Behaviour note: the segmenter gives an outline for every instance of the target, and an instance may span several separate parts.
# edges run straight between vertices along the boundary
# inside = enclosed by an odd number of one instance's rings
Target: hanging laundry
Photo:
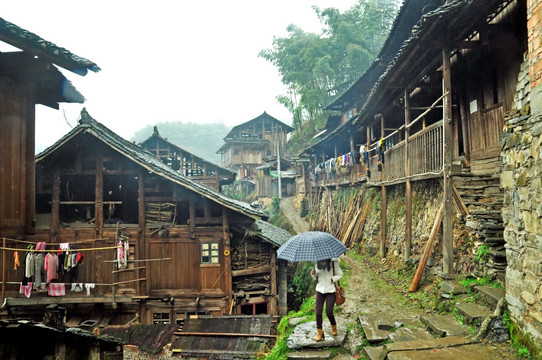
[[[46,255],[44,263],[44,268],[47,274],[47,283],[50,283],[52,279],[53,280],[58,278],[57,268],[58,262],[58,258],[57,254],[53,253],[50,253]]]
[[[63,283],[51,283],[49,284],[48,285],[48,295],[51,296],[65,296],[65,284]]]
[[[26,254],[25,261],[25,277],[27,278],[31,278],[33,275],[34,277],[34,270],[35,265],[34,262],[35,256],[33,252],[29,252]]]
[[[76,263],[78,264],[82,264],[84,259],[84,254],[82,252],[78,252],[76,258]]]
[[[71,291],[74,292],[82,292],[83,290],[84,284],[82,283],[72,283],[71,287]]]
[[[20,286],[19,292],[20,294],[24,294],[25,297],[28,298],[30,297],[32,288],[32,282],[29,282],[26,284],[21,283]]]
[[[94,288],[95,288],[95,284],[93,283],[86,283],[85,286],[87,292],[87,296],[90,296],[90,290]]]
[[[45,262],[45,254],[38,251],[34,257],[34,275],[35,279],[34,283],[34,287],[44,289],[44,284],[42,284],[42,281],[45,280],[46,275],[45,274],[44,264]],[[46,244],[45,242],[38,242],[36,245],[36,250],[45,250]]]
[[[16,251],[13,253],[14,259],[14,270],[17,270],[20,265],[19,255],[18,251]]]

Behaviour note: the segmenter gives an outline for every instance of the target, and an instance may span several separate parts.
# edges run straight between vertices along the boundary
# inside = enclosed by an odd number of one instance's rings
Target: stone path
[[[288,220],[292,225],[294,229],[297,233],[300,233],[309,231],[309,225],[300,215],[296,208],[295,210],[294,203],[295,197],[283,197],[280,203],[280,207],[283,213]]]

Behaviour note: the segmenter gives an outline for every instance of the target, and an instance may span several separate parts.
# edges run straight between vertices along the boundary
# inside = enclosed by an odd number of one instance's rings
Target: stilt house
[[[36,233],[25,238],[28,243],[46,242],[48,250],[69,246],[72,253],[84,253],[84,261],[75,272],[64,262],[64,270],[56,280],[48,281],[48,292],[32,290],[28,299],[18,292],[24,269],[14,270],[13,258],[6,255],[6,308],[11,315],[39,314],[47,304],[63,304],[67,309],[68,321],[75,325],[86,319],[113,324],[124,324],[136,318],[144,323],[160,323],[181,324],[189,314],[217,315],[242,313],[247,314],[278,314],[277,277],[286,271],[277,271],[276,249],[289,237],[288,233],[260,220],[264,215],[247,204],[227,197],[184,176],[138,146],[120,137],[95,120],[84,109],[79,125],[50,147],[36,157]],[[9,238],[10,248],[20,248],[20,254],[25,254],[27,243]],[[61,294],[51,293],[51,287],[60,289]]]
[[[152,135],[141,143],[140,146],[149,151],[166,164],[176,170],[182,175],[207,187],[219,191],[223,185],[231,184],[235,179],[236,173],[212,163],[172,143],[160,135],[156,126],[155,127]]]
[[[95,63],[79,56],[5,20],[0,17],[0,40],[23,51],[4,52],[0,53],[0,200],[0,236],[20,237],[32,232],[34,215],[34,163],[35,141],[35,104],[41,104],[58,110],[60,102],[82,103],[84,98],[53,64],[83,76],[90,70],[96,71],[100,70]]]

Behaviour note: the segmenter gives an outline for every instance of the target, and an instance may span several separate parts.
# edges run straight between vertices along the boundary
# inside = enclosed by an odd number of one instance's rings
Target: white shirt
[[[339,265],[339,259],[331,259],[331,268],[329,271],[326,269],[319,269],[315,266],[316,273],[314,276],[311,271],[313,279],[317,280],[316,291],[323,294],[328,293],[335,293],[335,283],[341,279],[343,274],[341,269]],[[333,275],[333,268],[335,271],[335,275]]]

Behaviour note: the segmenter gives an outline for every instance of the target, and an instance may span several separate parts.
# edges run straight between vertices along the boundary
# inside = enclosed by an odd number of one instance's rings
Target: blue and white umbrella
[[[310,231],[308,232],[301,233],[292,237],[277,250],[278,258],[292,262],[315,261],[337,258],[348,250],[342,242],[330,234],[329,233],[314,231]]]

